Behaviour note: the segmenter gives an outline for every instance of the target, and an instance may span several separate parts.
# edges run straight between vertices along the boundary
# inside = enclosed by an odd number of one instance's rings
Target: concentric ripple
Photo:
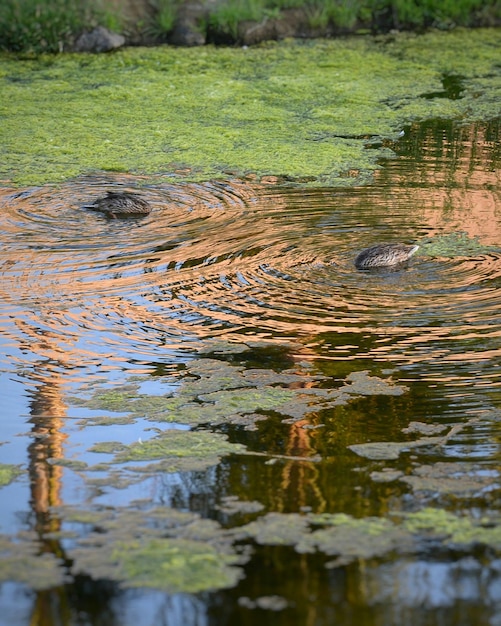
[[[499,171],[488,137],[484,135],[484,159],[479,159],[478,128],[474,154],[466,130],[461,143],[463,154],[451,164],[442,153],[423,151],[424,159],[405,151],[413,143],[402,143],[402,155],[383,170],[372,186],[356,189],[290,189],[236,180],[201,184],[153,183],[137,177],[86,177],[61,186],[1,191],[1,217],[2,327],[5,335],[5,367],[48,359],[66,368],[107,370],[170,361],[176,353],[196,350],[201,340],[218,337],[233,341],[253,337],[270,340],[291,339],[304,345],[304,356],[333,360],[366,359],[411,365],[425,361],[453,370],[458,363],[481,363],[501,355],[501,250],[501,222],[499,214]],[[475,253],[459,249],[444,257],[426,255],[426,242],[408,266],[394,271],[358,272],[352,262],[359,249],[380,241],[423,242],[457,232],[479,244]],[[83,206],[109,190],[132,190],[139,193],[154,206],[150,215],[138,220],[111,220]]]

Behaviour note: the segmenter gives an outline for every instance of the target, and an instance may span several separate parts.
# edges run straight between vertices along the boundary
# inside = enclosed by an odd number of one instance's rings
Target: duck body
[[[366,269],[386,267],[392,267],[404,263],[419,249],[419,245],[410,245],[399,243],[388,243],[375,245],[365,249],[360,252],[355,259],[355,267],[358,269]]]
[[[139,217],[144,216],[150,213],[152,209],[150,204],[145,200],[136,194],[127,192],[114,192],[108,191],[106,196],[98,199],[93,203],[86,207],[91,209],[102,212],[112,219],[120,217],[124,218],[129,217]]]

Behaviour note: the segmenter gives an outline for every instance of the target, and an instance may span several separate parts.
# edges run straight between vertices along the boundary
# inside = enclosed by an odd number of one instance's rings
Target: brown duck
[[[108,191],[106,197],[98,198],[94,203],[85,206],[87,208],[101,212],[113,219],[117,218],[138,217],[145,216],[151,212],[152,208],[148,202],[136,194],[128,192],[114,192]]]
[[[388,243],[375,245],[365,249],[360,252],[355,259],[355,265],[357,269],[366,269],[395,266],[404,263],[419,249],[419,245],[410,245],[399,243]]]

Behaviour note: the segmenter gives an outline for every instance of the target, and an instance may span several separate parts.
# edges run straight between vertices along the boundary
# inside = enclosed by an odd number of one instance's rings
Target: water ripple
[[[455,375],[452,369],[457,363],[478,363],[500,356],[501,256],[495,249],[440,258],[417,254],[407,268],[376,273],[355,271],[352,260],[360,249],[378,241],[420,241],[460,230],[489,247],[501,241],[498,186],[499,172],[477,166],[470,186],[449,185],[449,210],[443,211],[443,158],[427,154],[426,174],[437,168],[431,184],[415,185],[415,162],[404,157],[383,170],[373,186],[357,189],[290,189],[237,180],[199,184],[154,183],[129,176],[88,176],[60,186],[0,191],[1,219],[2,326],[8,342],[24,355],[7,355],[6,364],[44,358],[81,367],[100,365],[104,370],[170,359],[177,353],[196,349],[201,340],[220,336],[232,341],[251,336],[269,340],[290,339],[301,342],[308,357],[332,360],[369,359],[410,365],[422,362],[452,364],[443,376]],[[83,207],[109,190],[135,190],[154,207],[150,215],[138,220],[112,220]],[[455,178],[461,180],[461,162]]]

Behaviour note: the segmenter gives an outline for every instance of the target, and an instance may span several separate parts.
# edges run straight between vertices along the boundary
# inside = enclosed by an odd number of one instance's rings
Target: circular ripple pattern
[[[499,172],[480,164],[468,186],[444,188],[422,174],[434,170],[426,160],[417,176],[415,159],[402,157],[383,170],[373,186],[350,190],[284,189],[238,181],[197,184],[147,184],[139,178],[83,178],[59,187],[1,191],[0,233],[3,241],[0,256],[5,365],[50,360],[66,368],[119,369],[133,365],[171,361],[174,356],[196,350],[201,340],[217,337],[229,340],[292,340],[304,346],[303,356],[335,360],[365,359],[411,365],[425,362],[442,367],[442,376],[456,376],[456,368],[501,356],[501,254],[490,250],[435,258],[419,252],[409,265],[396,271],[360,272],[352,264],[358,250],[379,241],[419,241],[461,231],[489,247],[501,243],[501,223],[497,213]],[[134,190],[154,206],[150,215],[138,220],[112,220],[83,207],[108,190]],[[484,377],[476,365],[477,385]],[[454,176],[463,177],[461,162]],[[444,210],[444,193],[450,210]],[[464,169],[472,166],[465,158]]]

